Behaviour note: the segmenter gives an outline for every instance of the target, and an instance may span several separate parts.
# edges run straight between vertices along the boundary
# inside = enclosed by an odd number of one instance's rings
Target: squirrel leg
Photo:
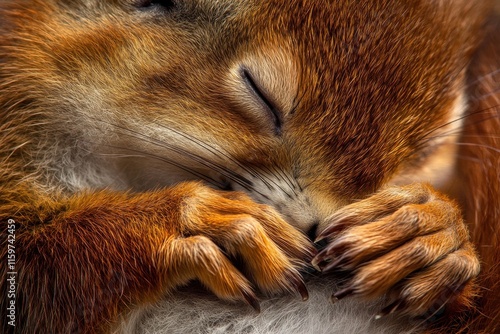
[[[307,293],[298,270],[312,255],[312,247],[304,236],[289,225],[272,209],[255,203],[243,194],[213,190],[199,183],[189,182],[162,190],[138,194],[103,191],[53,199],[41,194],[32,193],[17,203],[0,194],[0,221],[3,232],[10,223],[15,223],[15,269],[10,271],[5,265],[1,267],[0,291],[6,296],[8,272],[16,271],[16,332],[23,333],[40,332],[67,333],[72,332],[93,333],[107,330],[117,315],[133,306],[157,300],[166,293],[193,279],[197,279],[218,296],[230,300],[244,300],[257,309],[258,304],[253,285],[265,292],[278,292],[286,290],[298,290],[306,299]],[[4,232],[1,239],[0,258],[6,258],[8,250],[7,239]],[[242,269],[237,269],[232,263],[233,256],[243,259]],[[3,311],[7,309],[5,298],[0,303]]]
[[[424,184],[416,184],[403,187],[394,187],[383,190],[364,200],[344,207],[327,220],[327,226],[317,239],[327,239],[330,243],[313,259],[313,264],[325,272],[335,270],[352,272],[352,278],[345,288],[332,296],[337,299],[353,294],[368,297],[377,297],[387,294],[390,301],[388,306],[382,310],[379,316],[395,312],[415,316],[430,318],[439,313],[444,306],[468,306],[474,294],[474,279],[479,273],[480,268],[479,261],[473,246],[469,239],[469,234],[458,207],[453,201]]]

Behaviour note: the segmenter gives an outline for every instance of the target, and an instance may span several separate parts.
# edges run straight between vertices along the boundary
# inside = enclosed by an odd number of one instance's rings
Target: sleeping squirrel
[[[0,5],[0,297],[2,333],[231,333],[498,333],[500,329],[500,35],[494,0],[418,0],[412,1],[282,0],[1,0]]]

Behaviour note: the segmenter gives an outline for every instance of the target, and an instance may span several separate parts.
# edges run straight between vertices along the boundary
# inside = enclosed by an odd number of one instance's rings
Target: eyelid
[[[282,128],[282,122],[281,115],[278,109],[268,96],[263,88],[256,83],[250,72],[246,67],[242,67],[240,71],[242,77],[246,85],[255,96],[262,104],[266,110],[267,110],[273,121],[276,133],[276,135],[280,135]]]
[[[177,6],[177,1],[174,0],[170,1],[164,1],[144,0],[136,0],[135,2],[135,6],[139,8],[145,9],[157,7],[161,7],[161,8],[169,11],[173,9],[173,8]]]

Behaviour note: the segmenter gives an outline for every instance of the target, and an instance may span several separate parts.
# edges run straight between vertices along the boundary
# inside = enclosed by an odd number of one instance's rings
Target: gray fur
[[[304,302],[298,296],[282,296],[265,299],[261,302],[261,314],[256,313],[248,306],[241,303],[231,303],[219,300],[215,297],[206,293],[194,292],[192,287],[183,289],[154,306],[138,309],[131,313],[115,333],[126,334],[174,334],[197,333],[266,334],[297,334],[301,333],[312,334],[350,333],[355,334],[406,334],[417,333],[421,323],[413,320],[404,321],[394,316],[389,316],[376,320],[375,315],[384,305],[382,301],[366,303],[354,297],[344,299],[333,304],[328,299],[335,287],[328,280],[313,279],[307,283],[310,294],[309,300]]]

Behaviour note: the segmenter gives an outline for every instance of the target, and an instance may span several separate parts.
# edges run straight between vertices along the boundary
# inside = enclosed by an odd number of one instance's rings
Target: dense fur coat
[[[0,5],[0,295],[3,332],[44,333],[150,332],[331,333],[500,332],[500,230],[500,33],[493,1],[445,0],[394,1],[302,0],[295,1],[213,0],[152,1],[148,0],[1,0]]]

